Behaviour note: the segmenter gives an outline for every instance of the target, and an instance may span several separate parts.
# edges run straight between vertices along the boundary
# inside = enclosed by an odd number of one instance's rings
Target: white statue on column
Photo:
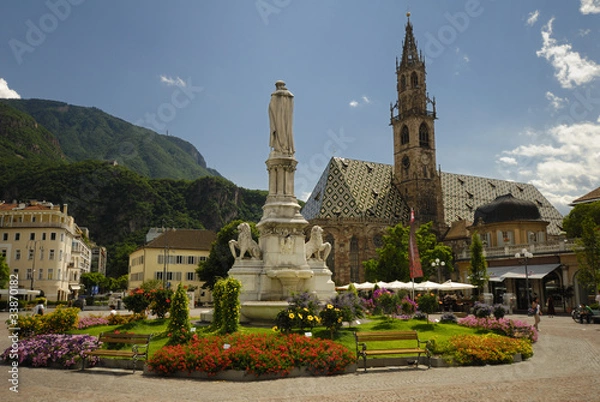
[[[269,106],[270,130],[270,146],[275,151],[281,154],[292,156],[295,152],[292,127],[293,125],[293,95],[285,86],[285,81],[278,80],[276,83],[276,91],[271,94],[271,100]]]

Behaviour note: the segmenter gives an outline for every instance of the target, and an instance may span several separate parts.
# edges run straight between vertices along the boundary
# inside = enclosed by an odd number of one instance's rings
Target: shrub
[[[451,312],[445,312],[441,315],[440,319],[440,323],[457,323],[457,317]]]
[[[129,292],[127,296],[123,297],[123,303],[126,308],[131,311],[137,314],[144,313],[150,304],[150,300],[147,295],[145,291],[141,288],[137,288]]]
[[[114,315],[109,315],[108,320],[109,325],[120,325],[127,324],[132,322],[141,320],[146,319],[146,317],[145,313],[133,313],[135,314],[127,315],[122,315],[118,314]]]
[[[327,304],[323,310],[319,314],[320,321],[322,325],[329,329],[331,339],[333,339],[335,333],[342,326],[343,322],[343,311],[331,304]]]
[[[309,330],[320,323],[319,314],[319,301],[315,294],[305,293],[294,294],[288,299],[289,307],[279,312],[276,317],[274,330],[280,331],[284,333],[288,333],[295,329],[302,331]]]
[[[241,283],[237,280],[233,278],[219,279],[214,286],[213,295],[214,302],[213,329],[219,331],[223,334],[229,334],[237,331],[239,326],[240,308],[239,296],[241,288]]]
[[[258,334],[245,335],[237,334],[199,338],[196,334],[188,344],[167,346],[156,352],[148,361],[149,370],[168,375],[178,372],[202,372],[212,375],[225,370],[242,370],[249,374],[259,375],[263,374],[288,375],[294,367],[305,367],[313,375],[329,375],[344,372],[347,366],[354,363],[356,359],[354,353],[345,347],[329,340],[323,340],[296,334],[285,335],[267,334]]]
[[[489,317],[492,313],[492,308],[489,304],[479,302],[475,302],[472,311],[473,315],[474,315],[479,318],[484,318]]]
[[[499,319],[479,318],[469,316],[458,320],[458,324],[474,328],[480,328],[493,331],[499,334],[515,338],[523,338],[528,340],[531,342],[536,342],[538,338],[538,333],[533,326],[523,321],[503,318]]]
[[[372,296],[373,314],[384,314],[388,316],[394,315],[398,313],[398,307],[400,303],[398,296],[394,293],[384,288],[379,289],[375,289]]]
[[[150,302],[147,307],[150,308],[152,314],[156,315],[159,318],[164,318],[170,309],[171,300],[173,296],[173,291],[170,289],[158,288],[160,289],[153,289],[149,290],[146,294]]]
[[[188,342],[191,338],[191,326],[189,318],[189,300],[187,296],[186,291],[180,282],[174,296],[171,305],[169,320],[167,326],[167,335],[169,339],[167,342],[168,345],[174,345]]]
[[[43,334],[56,333],[64,333],[78,328],[78,314],[80,310],[77,308],[66,308],[59,306],[53,312],[42,315],[18,315],[17,326],[20,330],[20,337],[26,337]]]
[[[459,335],[451,337],[445,346],[438,346],[438,350],[443,349],[452,361],[458,365],[475,365],[496,364],[511,363],[515,354],[520,353],[524,359],[531,357],[533,353],[531,343],[523,339],[515,339],[494,334],[488,334],[486,335]]]
[[[17,353],[19,365],[37,367],[47,367],[50,363],[54,363],[62,365],[67,368],[76,365],[82,358],[84,352],[95,349],[99,347],[99,343],[97,337],[86,335],[70,335],[46,334],[44,335],[39,335],[26,339],[20,339]],[[12,361],[9,356],[14,353],[11,348],[7,348],[0,357],[3,361]],[[98,360],[91,357],[88,361],[93,364]]]
[[[501,304],[496,304],[492,306],[492,312],[495,318],[498,319],[503,318],[505,315],[507,311],[505,306]]]
[[[82,317],[79,319],[77,328],[79,329],[83,329],[88,328],[94,326],[105,325],[109,325],[109,320],[107,317],[95,316],[88,316],[86,317]]]
[[[329,304],[331,304],[342,311],[343,320],[349,323],[361,318],[365,317],[365,307],[363,301],[363,299],[359,297],[357,293],[353,292],[345,292],[341,294],[338,294],[329,301]]]
[[[427,293],[418,297],[417,301],[418,309],[422,312],[426,313],[427,317],[427,320],[429,320],[428,315],[437,311],[438,307],[438,301],[437,297],[433,294],[427,294]]]

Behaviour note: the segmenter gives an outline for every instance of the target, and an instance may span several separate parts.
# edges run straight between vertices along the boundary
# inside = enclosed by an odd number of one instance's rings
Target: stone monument
[[[326,300],[335,295],[335,285],[331,278],[332,274],[325,262],[331,250],[331,245],[323,241],[321,228],[315,225],[311,230],[310,238],[307,242],[304,230],[309,224],[300,213],[300,207],[294,194],[294,176],[298,161],[293,157],[295,152],[293,132],[293,95],[286,87],[284,81],[276,81],[276,90],[272,93],[268,111],[270,122],[270,152],[266,164],[269,177],[269,193],[263,209],[263,215],[257,226],[260,235],[258,244],[251,239],[249,224],[245,223],[239,224],[239,240],[231,240],[229,244],[236,261],[228,273],[242,283],[241,297],[241,315],[251,321],[272,320],[278,312],[287,307],[287,298],[294,293],[305,292],[313,293],[321,300]]]

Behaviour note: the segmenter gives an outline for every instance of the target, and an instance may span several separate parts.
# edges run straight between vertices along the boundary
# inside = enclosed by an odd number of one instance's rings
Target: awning
[[[541,264],[539,265],[527,265],[527,275],[525,271],[525,265],[492,268],[488,268],[488,274],[491,280],[489,281],[500,282],[507,278],[522,279],[526,279],[526,276],[530,279],[541,279],[560,266],[560,264]]]

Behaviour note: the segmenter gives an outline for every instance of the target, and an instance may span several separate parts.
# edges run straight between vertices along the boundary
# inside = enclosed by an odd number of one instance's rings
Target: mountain
[[[208,168],[202,155],[192,144],[179,138],[158,134],[151,130],[131,124],[94,107],[81,107],[57,101],[36,99],[1,99],[0,104],[4,105],[0,112],[0,137],[7,145],[14,144],[5,149],[2,156],[26,158],[36,156],[34,144],[38,144],[43,155],[50,159],[77,162],[88,160],[113,161],[141,175],[151,178],[164,178],[193,180],[205,176],[221,176],[216,170]],[[27,138],[31,144],[18,142],[20,138]],[[58,155],[54,155],[57,151],[55,145],[59,145]],[[27,132],[26,136],[21,135],[27,130],[36,132]],[[3,125],[4,121],[11,122]]]
[[[67,159],[61,149],[57,138],[43,126],[37,123],[33,117],[7,104],[0,103],[0,159],[32,159],[38,161],[59,161]]]

